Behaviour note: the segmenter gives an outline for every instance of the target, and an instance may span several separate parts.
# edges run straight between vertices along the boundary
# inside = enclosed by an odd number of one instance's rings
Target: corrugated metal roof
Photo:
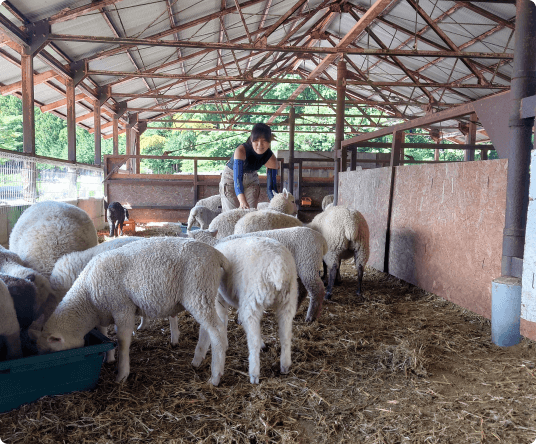
[[[242,8],[244,24],[232,0],[227,2],[228,11],[220,18],[221,0],[118,0],[98,9],[93,9],[79,16],[52,24],[51,33],[83,36],[145,38],[169,31],[172,23],[179,27],[175,32],[170,32],[161,40],[179,40],[210,43],[224,42],[247,43],[246,28],[254,42],[296,4],[296,0],[273,0],[264,16],[267,1],[248,0],[249,7]],[[50,47],[44,49],[62,64],[87,59],[89,70],[136,73],[140,71],[154,70],[161,74],[204,76],[213,75],[238,77],[255,66],[254,76],[259,76],[269,64],[273,64],[265,75],[272,78],[297,67],[310,74],[327,55],[313,57],[289,53],[271,53],[267,59],[261,45],[256,52],[237,48],[233,51],[223,49],[220,56],[215,49],[162,47],[143,45],[117,51],[105,57],[95,57],[103,52],[119,48],[115,42],[100,43],[59,40],[53,43],[67,57],[66,61]],[[373,36],[364,29],[352,47],[368,48],[413,49],[416,30],[426,41],[417,39],[417,49],[421,51],[435,51],[448,48],[452,44],[472,52],[513,52],[514,41],[511,29],[453,1],[419,0],[418,5],[433,19],[442,18],[437,24],[451,42],[446,41],[432,29],[407,1],[395,1],[370,26]],[[476,85],[476,76],[466,64],[453,58],[399,56],[395,58],[353,54],[347,56],[349,60],[348,70],[360,79],[352,64],[364,72],[367,79],[380,83],[404,80],[409,86],[383,87],[384,97],[397,95],[400,101],[415,100],[424,104],[428,101],[421,88],[413,86],[404,68],[421,80],[443,83],[459,80],[463,83]],[[353,0],[347,4],[355,6],[353,17],[344,6],[341,13],[335,0],[325,2],[326,6],[335,5],[334,9],[325,8],[314,12],[323,0],[309,0],[282,25],[272,31],[267,41],[271,45],[278,45],[291,31],[292,35],[285,44],[308,45],[329,48],[336,44],[356,25],[355,14],[361,17],[375,0]],[[123,79],[119,76],[98,74],[82,82],[89,89],[110,84],[112,94],[141,94],[154,91],[179,96],[170,102],[174,108],[190,105],[191,101],[180,96],[191,94],[209,97],[222,88],[238,87],[244,82],[236,80],[223,82],[206,79],[135,78]],[[90,0],[71,1],[63,0],[12,0],[0,7],[0,12],[16,26],[49,18],[63,11],[93,4]],[[490,88],[426,88],[434,97],[448,104],[461,103],[498,92]],[[508,85],[512,70],[511,61],[501,64],[497,72],[497,59],[478,59],[475,63],[484,78],[500,85]],[[21,80],[21,70],[4,57],[0,59],[0,83],[7,86]],[[504,20],[511,20],[515,15],[515,6],[511,4],[475,3],[476,7],[489,12]],[[46,104],[62,99],[61,93],[44,83],[35,86],[35,101]],[[151,98],[136,98],[128,101],[129,107],[138,108],[166,107],[168,102]],[[348,86],[349,91],[383,102],[383,98],[371,86]],[[420,106],[399,106],[408,116],[424,114]],[[53,68],[36,57],[33,64],[36,74]],[[337,77],[336,65],[331,65],[320,77],[324,79]],[[7,56],[19,60],[21,56],[9,45],[1,49]],[[77,115],[87,114],[91,99],[76,106]],[[158,117],[159,113],[149,111],[141,113],[144,118]],[[23,14],[22,21],[10,9],[10,4]],[[212,14],[212,20],[198,20]],[[93,126],[91,118],[83,124]],[[300,18],[312,11],[307,20]],[[108,103],[112,108],[115,102],[112,98]],[[118,97],[116,101],[129,100]],[[219,66],[222,60],[226,67]]]

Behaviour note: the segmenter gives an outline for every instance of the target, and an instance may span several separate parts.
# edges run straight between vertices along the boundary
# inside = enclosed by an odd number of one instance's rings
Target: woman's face
[[[270,147],[270,142],[265,140],[264,138],[259,138],[256,140],[251,142],[254,150],[257,154],[262,154],[266,152]]]

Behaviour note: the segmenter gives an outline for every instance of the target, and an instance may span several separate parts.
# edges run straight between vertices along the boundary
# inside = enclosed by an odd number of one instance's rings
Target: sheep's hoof
[[[119,373],[116,378],[115,381],[116,383],[120,383],[126,380],[129,374],[129,373],[124,374],[124,375]]]
[[[192,365],[197,368],[200,366],[203,360],[203,358],[198,357],[194,357],[194,359],[192,361]],[[216,383],[215,385],[217,385]]]
[[[331,292],[326,292],[325,297],[324,295],[324,300],[331,300],[332,294]]]
[[[214,386],[218,386],[221,378],[221,375],[217,375],[219,376],[215,376],[210,379],[210,383]]]
[[[250,383],[253,384],[259,384],[259,376],[256,376],[250,375]]]
[[[290,370],[290,365],[289,367],[283,366],[281,366],[280,369],[281,374],[288,374]]]

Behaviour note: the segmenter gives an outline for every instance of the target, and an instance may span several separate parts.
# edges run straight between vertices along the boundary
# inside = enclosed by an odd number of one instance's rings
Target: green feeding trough
[[[46,354],[0,362],[0,412],[5,412],[18,407],[23,404],[32,402],[44,396],[63,394],[75,391],[91,390],[96,387],[106,352],[116,347],[114,342],[94,329],[85,336],[85,347]]]

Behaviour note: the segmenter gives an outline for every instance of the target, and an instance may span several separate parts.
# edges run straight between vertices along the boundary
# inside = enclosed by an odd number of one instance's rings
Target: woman
[[[268,125],[261,123],[256,123],[253,128],[250,136],[246,142],[238,146],[223,171],[220,186],[220,192],[223,212],[238,208],[246,209],[251,208],[256,208],[260,192],[260,186],[257,171],[265,164],[267,168],[267,191],[270,201],[277,192],[276,182],[277,176],[277,160],[270,148],[272,137],[271,129]]]

